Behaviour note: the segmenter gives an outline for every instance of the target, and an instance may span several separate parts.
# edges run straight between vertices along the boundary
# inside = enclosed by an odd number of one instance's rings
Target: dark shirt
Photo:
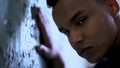
[[[101,60],[96,64],[94,68],[120,68],[120,47],[116,47],[116,48],[110,50],[107,55],[107,57],[108,55],[107,60]]]
[[[100,60],[95,66],[94,68],[111,68],[109,66],[109,62],[104,60]]]

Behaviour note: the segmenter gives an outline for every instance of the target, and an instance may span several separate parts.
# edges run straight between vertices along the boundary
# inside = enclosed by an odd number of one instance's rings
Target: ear
[[[119,11],[119,6],[117,1],[115,0],[108,0],[108,2],[110,9],[111,14],[114,16],[118,15]]]

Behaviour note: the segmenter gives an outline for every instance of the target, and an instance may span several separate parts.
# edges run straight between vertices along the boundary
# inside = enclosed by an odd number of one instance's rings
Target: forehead
[[[54,19],[57,23],[60,22],[66,22],[78,11],[85,11],[83,10],[89,11],[93,6],[94,8],[95,0],[59,0],[55,7],[53,9],[53,15]]]

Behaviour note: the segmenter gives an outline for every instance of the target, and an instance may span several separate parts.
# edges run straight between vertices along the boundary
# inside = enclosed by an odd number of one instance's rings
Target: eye
[[[86,22],[87,18],[86,16],[83,16],[79,18],[78,19],[76,23],[76,25],[82,25]]]
[[[60,32],[64,33],[65,35],[69,36],[70,32],[69,31],[65,29],[59,28]]]

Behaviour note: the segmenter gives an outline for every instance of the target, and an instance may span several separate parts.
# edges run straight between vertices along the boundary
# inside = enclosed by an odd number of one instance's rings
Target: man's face
[[[95,62],[101,58],[106,54],[108,50],[112,45],[114,41],[117,34],[117,30],[116,25],[114,21],[114,19],[110,13],[107,5],[98,3],[94,0],[59,0],[57,4],[53,9],[53,16],[56,23],[61,32],[65,33],[67,35],[72,46],[77,52],[79,55],[85,58],[89,61],[91,62]]]

